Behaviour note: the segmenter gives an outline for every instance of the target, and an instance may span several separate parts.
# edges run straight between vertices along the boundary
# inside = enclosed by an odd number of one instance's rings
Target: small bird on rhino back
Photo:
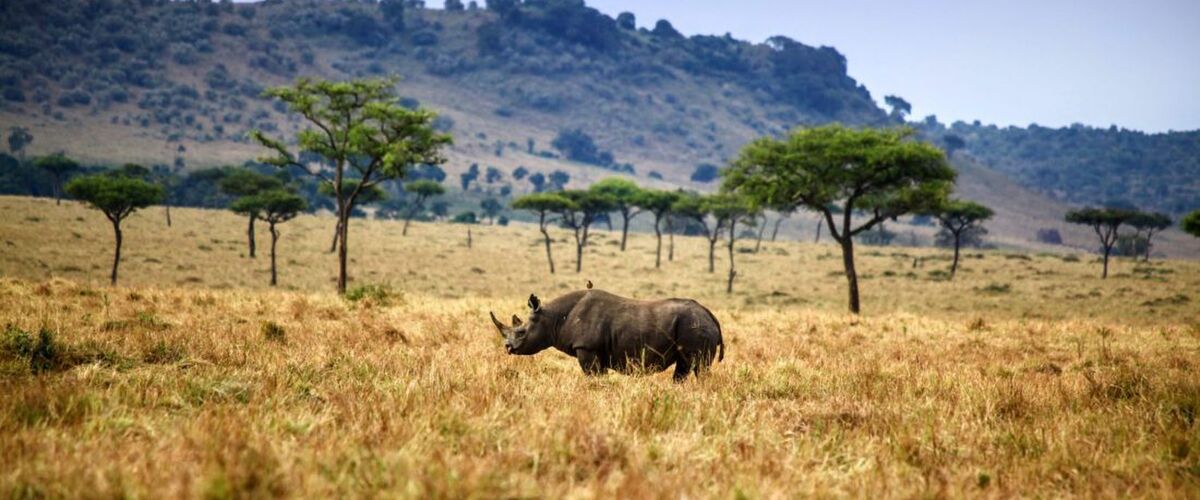
[[[724,346],[720,324],[711,311],[692,299],[673,299],[646,301],[625,298],[597,289],[569,293],[543,304],[536,295],[531,295],[528,302],[530,313],[527,323],[514,314],[511,325],[505,325],[491,312],[491,319],[503,338],[506,350],[511,355],[533,355],[550,348],[555,348],[577,359],[585,375],[600,375],[611,369],[623,373],[658,373],[674,365],[674,380],[681,383],[691,374],[702,374],[710,368],[714,360],[723,360]]]

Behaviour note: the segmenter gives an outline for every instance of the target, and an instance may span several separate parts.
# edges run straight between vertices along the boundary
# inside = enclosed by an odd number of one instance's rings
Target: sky
[[[625,10],[636,14],[639,26],[652,27],[656,20],[666,18],[685,35],[732,33],[736,38],[760,42],[774,35],[784,35],[811,46],[833,46],[847,57],[850,75],[866,86],[878,102],[891,93],[911,102],[917,119],[934,113],[944,124],[958,120],[1021,126],[1033,124],[1056,127],[1079,123],[1101,127],[1112,125],[1151,132],[1200,129],[1200,0],[819,0],[587,0],[587,4],[613,16]]]

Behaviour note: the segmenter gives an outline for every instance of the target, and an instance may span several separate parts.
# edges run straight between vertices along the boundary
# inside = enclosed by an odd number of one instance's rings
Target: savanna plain
[[[1071,496],[1200,497],[1200,307],[1200,264],[1194,261],[1117,259],[1106,281],[1094,255],[968,250],[956,278],[947,280],[948,250],[858,246],[864,315],[848,315],[838,247],[828,244],[738,241],[735,293],[725,294],[726,253],[718,245],[717,272],[708,273],[706,240],[676,236],[675,258],[655,270],[653,235],[631,233],[628,251],[619,251],[619,232],[597,231],[578,275],[569,233],[554,231],[557,274],[549,274],[539,232],[532,225],[470,226],[459,225],[416,223],[404,238],[399,221],[353,220],[350,232],[351,299],[334,294],[333,218],[307,215],[281,226],[278,289],[268,288],[267,233],[260,226],[258,258],[246,257],[245,219],[229,212],[175,209],[169,228],[160,207],[143,210],[127,220],[120,286],[107,286],[113,234],[103,215],[72,202],[0,196],[0,494],[10,497],[323,497],[784,498],[818,496]],[[693,297],[711,308],[722,323],[728,354],[706,377],[675,385],[668,375],[584,377],[573,359],[552,351],[532,358],[507,357],[487,314],[524,316],[530,292],[547,299],[583,287],[588,279],[609,292],[640,298]]]

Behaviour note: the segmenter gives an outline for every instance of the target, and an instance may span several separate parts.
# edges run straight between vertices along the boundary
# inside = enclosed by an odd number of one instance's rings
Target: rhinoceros
[[[492,321],[503,337],[507,352],[511,355],[533,355],[552,347],[576,358],[586,375],[599,375],[610,369],[623,373],[658,373],[674,365],[674,381],[683,382],[692,372],[698,375],[710,369],[714,359],[723,360],[724,346],[720,324],[711,311],[692,299],[673,299],[646,301],[625,298],[597,289],[569,293],[543,304],[536,295],[531,295],[528,302],[531,313],[526,323],[513,314],[511,327],[499,321],[494,313],[490,313]]]

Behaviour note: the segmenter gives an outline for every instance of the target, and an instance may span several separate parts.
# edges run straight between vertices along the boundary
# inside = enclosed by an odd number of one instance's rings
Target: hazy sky
[[[1061,126],[1077,122],[1097,126],[1115,125],[1149,131],[1200,129],[1200,0],[943,0],[819,0],[586,0],[592,6],[614,16],[623,10],[636,13],[639,26],[652,26],[657,19],[667,18],[684,34],[732,34],[758,43],[777,33],[810,45],[833,45],[848,58],[850,75],[866,86],[878,102],[887,94],[901,95],[913,104],[916,117],[935,113],[942,122],[979,120],[998,124]]]

